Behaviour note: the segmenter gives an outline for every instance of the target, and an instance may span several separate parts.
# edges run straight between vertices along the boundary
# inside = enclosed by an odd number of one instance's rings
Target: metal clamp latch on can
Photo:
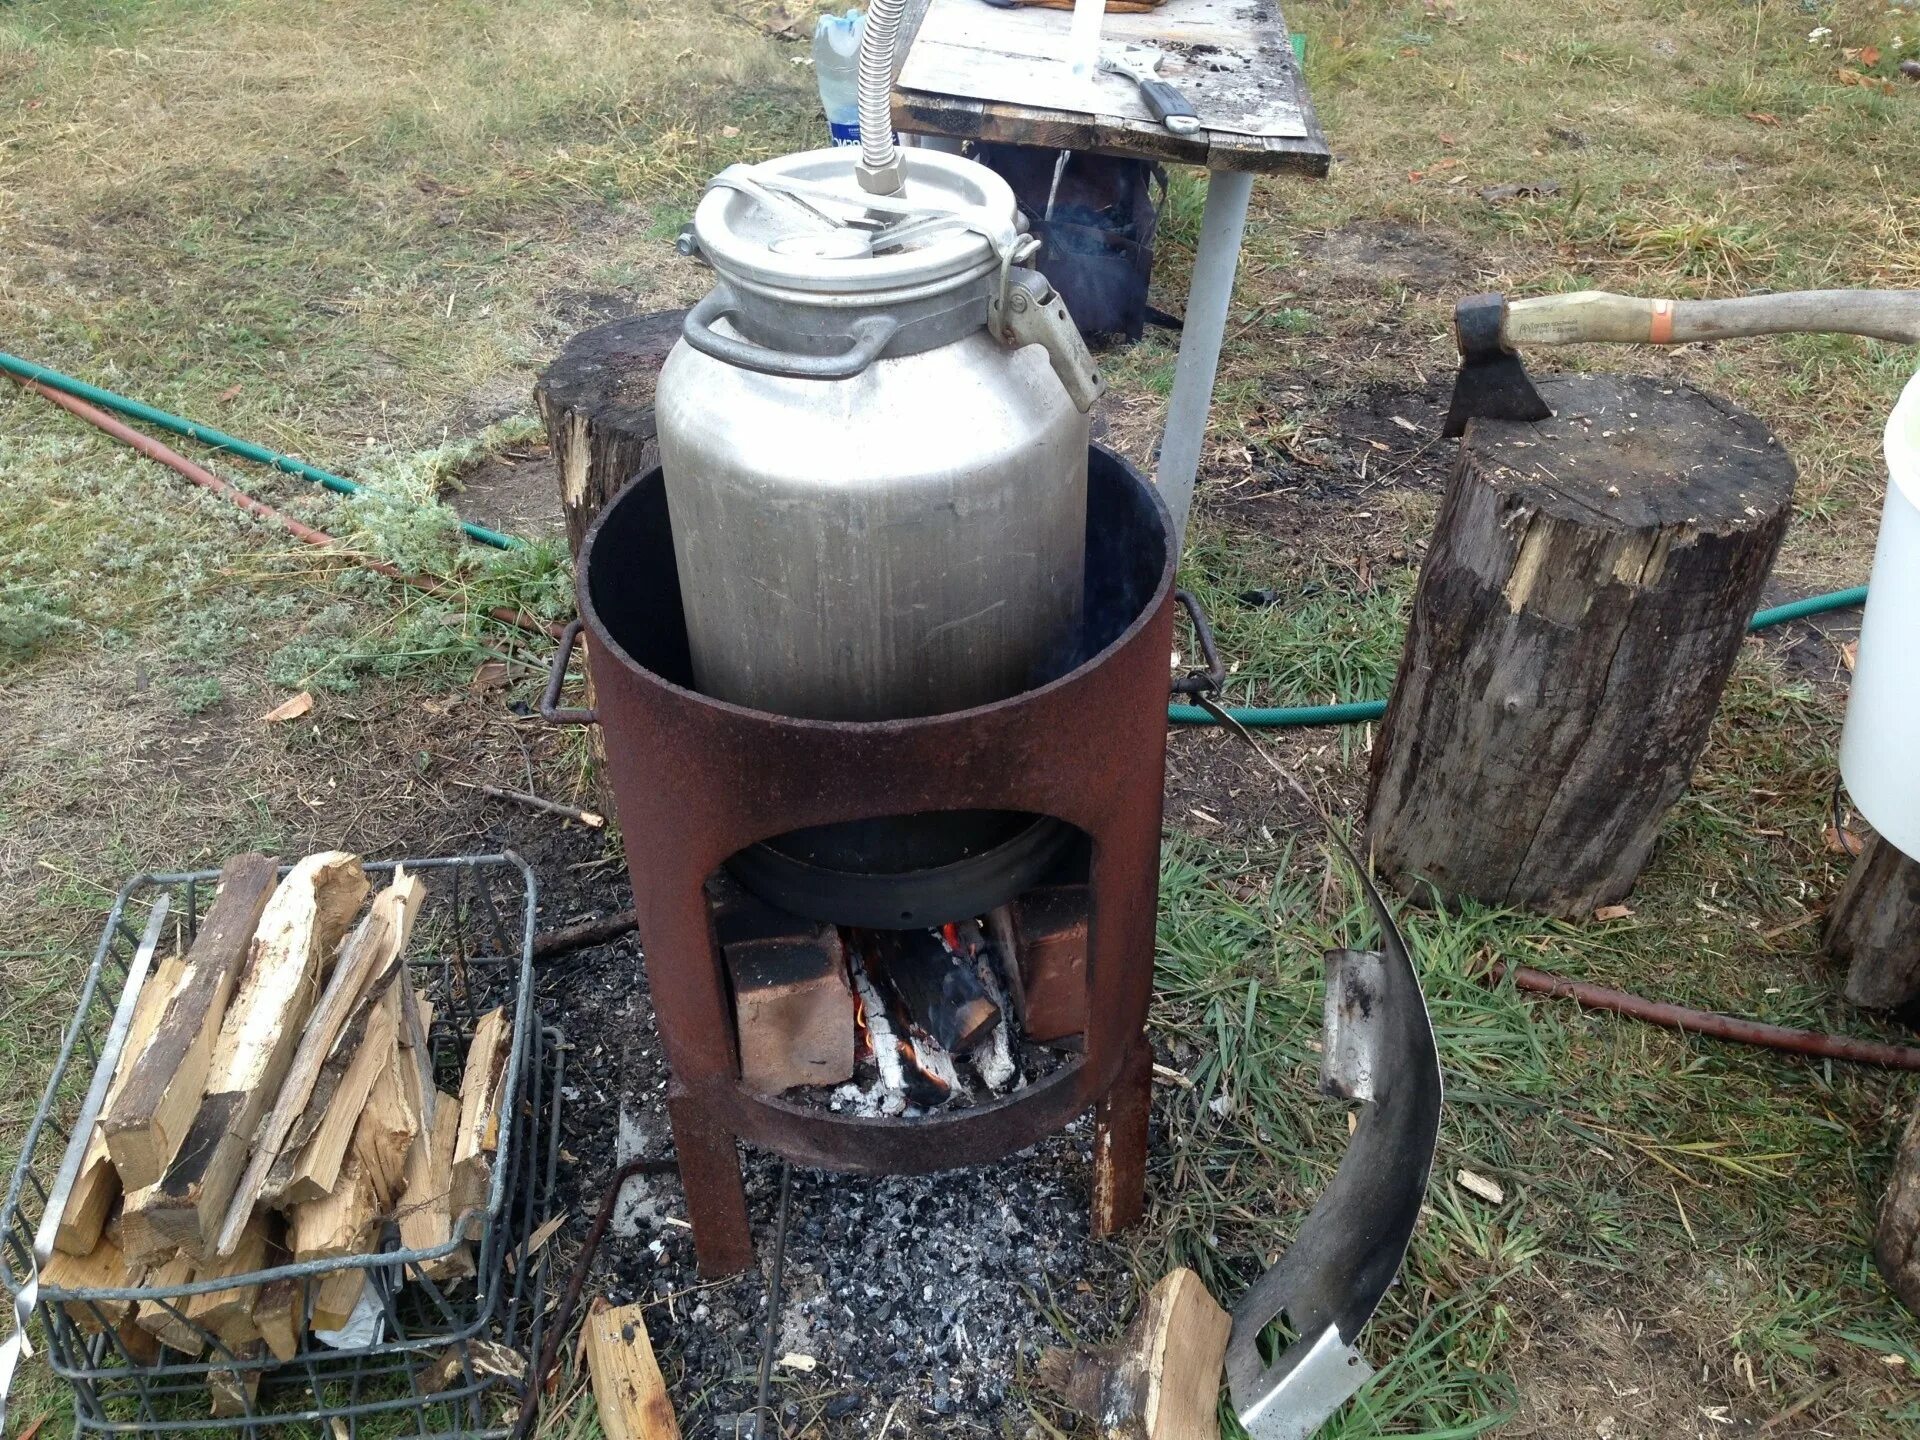
[[[1037,343],[1046,350],[1051,367],[1080,413],[1087,413],[1105,390],[1104,380],[1078,329],[1053,287],[1041,273],[1020,266],[1009,269],[1004,285],[988,299],[989,328],[996,338],[1015,348]]]

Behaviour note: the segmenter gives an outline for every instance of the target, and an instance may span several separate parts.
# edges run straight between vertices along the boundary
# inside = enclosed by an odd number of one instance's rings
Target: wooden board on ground
[[[283,1078],[315,1000],[323,965],[333,954],[365,898],[369,883],[357,856],[335,851],[308,856],[295,865],[264,908],[247,964],[215,1043],[204,1092],[190,1129],[161,1183],[161,1197],[151,1216],[160,1231],[196,1258],[210,1252],[261,1121]]]
[[[277,862],[260,854],[233,857],[222,869],[217,894],[189,950],[181,976],[154,1033],[127,1081],[102,1115],[101,1125],[120,1183],[130,1192],[160,1181],[196,1114],[219,1030],[259,919],[277,883]]]
[[[603,1297],[594,1299],[583,1325],[586,1355],[602,1431],[608,1440],[677,1440],[681,1433],[665,1383],[654,1357],[641,1305],[611,1308]]]
[[[1074,81],[1066,57],[1071,14],[1047,8],[999,9],[974,0],[929,0],[915,29],[911,8],[903,32],[909,35],[894,94],[894,116],[899,129],[1010,143],[1145,156],[1227,169],[1325,174],[1330,156],[1296,62],[1285,18],[1273,0],[1172,0],[1148,13],[1108,14],[1101,31],[1105,45],[1151,45],[1162,52],[1159,74],[1186,94],[1203,122],[1198,131],[1178,136],[1152,117],[1132,80],[1100,72],[1087,83]]]
[[[277,1094],[255,1141],[253,1152],[226,1212],[216,1244],[218,1253],[229,1253],[238,1240],[260,1196],[276,1157],[308,1104],[332,1046],[364,989],[400,968],[413,922],[426,893],[423,882],[397,868],[392,883],[380,892],[345,943],[312,1016],[299,1041]]]

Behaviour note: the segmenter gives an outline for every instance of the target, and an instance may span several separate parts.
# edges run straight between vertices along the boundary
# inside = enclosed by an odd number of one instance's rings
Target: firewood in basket
[[[314,1286],[311,1319],[314,1331],[338,1331],[345,1327],[355,1311],[368,1282],[368,1270],[358,1267],[348,1267],[327,1274]]]
[[[254,1306],[253,1319],[269,1351],[282,1363],[292,1361],[298,1353],[305,1330],[305,1311],[308,1281],[289,1277],[269,1282],[262,1286]]]
[[[71,1290],[122,1288],[135,1284],[137,1278],[131,1271],[119,1247],[103,1235],[92,1252],[85,1256],[76,1256],[56,1251],[39,1273],[42,1283],[47,1288]],[[134,1309],[131,1301],[84,1301],[75,1299],[64,1302],[63,1308],[69,1319],[83,1332],[92,1334],[117,1327]]]
[[[278,1093],[254,1142],[253,1153],[226,1212],[215,1249],[226,1254],[236,1243],[262,1192],[270,1169],[298,1120],[304,1114],[333,1043],[363,991],[376,976],[393,971],[402,961],[412,926],[426,892],[421,880],[397,867],[392,883],[379,893],[344,944],[311,1019],[300,1038]]]
[[[153,1208],[161,1202],[160,1186],[156,1184],[124,1194],[116,1221],[119,1243],[130,1264],[153,1265],[170,1256],[177,1247],[154,1224],[151,1217]]]
[[[398,1215],[401,1249],[429,1252],[447,1244],[453,1237],[452,1189],[455,1147],[459,1130],[459,1100],[442,1092],[435,1097],[433,1126],[418,1138],[408,1156],[403,1199]],[[443,1255],[420,1263],[426,1278],[441,1286],[474,1273],[474,1262],[469,1248],[464,1242]]]
[[[970,960],[953,952],[936,931],[916,930],[871,932],[877,964],[871,965],[876,983],[897,993],[915,1022],[952,1054],[965,1054],[988,1039],[999,1018],[999,1007],[988,997]]]
[[[199,1258],[211,1252],[260,1122],[286,1072],[317,995],[323,966],[343,938],[370,886],[358,857],[336,851],[309,856],[296,864],[268,901],[253,939],[248,964],[230,1004],[213,1051],[205,1091],[191,1126],[161,1183],[161,1203],[151,1212],[155,1225],[186,1252]]]
[[[231,1418],[247,1415],[254,1410],[263,1373],[258,1367],[244,1368],[236,1367],[211,1370],[208,1376],[208,1383],[212,1415],[216,1418]],[[259,1359],[265,1353],[262,1343],[257,1339],[242,1346],[234,1347],[236,1360],[246,1361]]]
[[[160,1181],[195,1116],[228,1003],[247,957],[256,927],[277,884],[277,862],[266,856],[248,853],[229,860],[221,873],[217,893],[188,953],[182,973],[151,1038],[126,1081],[102,1114],[100,1123],[120,1183],[130,1192]]]
[[[204,1347],[204,1337],[186,1317],[189,1296],[165,1300],[143,1300],[136,1306],[135,1323],[171,1351],[197,1359]],[[189,1257],[173,1256],[148,1272],[144,1283],[150,1289],[163,1289],[188,1284],[194,1279],[194,1265]]]
[[[1054,1348],[1041,1353],[1038,1370],[1041,1383],[1059,1394],[1068,1405],[1096,1422],[1101,1440],[1217,1440],[1219,1393],[1231,1321],[1192,1270],[1174,1269],[1157,1284],[1118,1346],[1083,1352]]]
[[[331,1193],[295,1206],[289,1214],[289,1244],[297,1262],[352,1257],[368,1254],[377,1235],[382,1213],[370,1168],[357,1151],[346,1157]]]
[[[405,1164],[423,1127],[417,1100],[419,1073],[409,1051],[404,1051],[397,1042],[384,1056],[353,1135],[352,1150],[360,1156],[374,1184],[381,1212],[390,1212],[405,1187]],[[404,985],[395,986],[396,1004],[411,991]]]
[[[232,1350],[256,1340],[259,1334],[251,1315],[260,1286],[247,1284],[189,1297],[182,1306],[190,1323],[216,1336]],[[206,1281],[249,1274],[264,1269],[270,1240],[268,1218],[263,1216],[250,1221],[231,1256],[202,1262],[195,1272],[196,1280]]]
[[[459,1099],[459,1121],[456,1137],[451,1192],[452,1211],[456,1217],[465,1210],[484,1208],[489,1201],[502,1117],[503,1092],[513,1028],[504,1009],[497,1008],[480,1017],[467,1055]],[[479,1220],[469,1221],[468,1238],[479,1238]]]
[[[603,1297],[595,1299],[584,1322],[586,1355],[602,1431],[608,1440],[679,1440],[681,1432],[646,1329],[643,1307],[637,1304],[613,1309]]]
[[[285,1207],[317,1200],[334,1191],[354,1135],[378,1074],[393,1053],[398,1014],[398,991],[404,979],[388,982],[373,1004],[338,1083],[303,1149],[296,1153],[283,1152],[269,1174],[264,1192]]]
[[[111,1161],[103,1126],[96,1122],[56,1233],[54,1248],[78,1257],[91,1253],[106,1226],[121,1189],[118,1173]],[[177,954],[162,961],[142,986],[113,1080],[103,1103],[103,1112],[111,1109],[149,1043],[185,968],[186,956]]]

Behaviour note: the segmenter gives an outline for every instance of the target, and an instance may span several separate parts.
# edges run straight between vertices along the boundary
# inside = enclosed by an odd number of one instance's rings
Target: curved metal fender
[[[1382,952],[1328,951],[1321,1091],[1334,1098],[1365,1101],[1348,1152],[1286,1254],[1254,1283],[1235,1309],[1225,1368],[1239,1421],[1255,1440],[1306,1440],[1374,1374],[1355,1342],[1399,1272],[1420,1212],[1435,1155],[1442,1102],[1442,1076],[1425,1000],[1404,939],[1375,886],[1357,861],[1354,866],[1382,935]],[[1257,1343],[1261,1332],[1282,1315],[1298,1339],[1264,1368]]]

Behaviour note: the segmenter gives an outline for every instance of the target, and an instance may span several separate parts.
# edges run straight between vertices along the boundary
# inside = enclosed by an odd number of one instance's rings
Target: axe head
[[[1508,303],[1499,293],[1465,297],[1456,304],[1454,328],[1461,361],[1442,434],[1447,437],[1459,437],[1472,417],[1527,422],[1550,418],[1552,412],[1529,379],[1519,356],[1502,338]]]

